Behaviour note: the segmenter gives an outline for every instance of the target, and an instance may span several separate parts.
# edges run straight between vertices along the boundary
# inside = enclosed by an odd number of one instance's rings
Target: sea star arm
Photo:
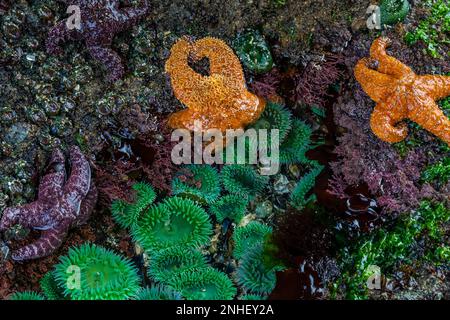
[[[429,96],[433,98],[436,101],[445,98],[450,95],[450,76],[434,75],[427,75],[423,76],[419,76],[419,82],[422,88],[424,88]]]
[[[38,199],[41,201],[50,201],[62,195],[62,190],[64,183],[66,174],[64,165],[65,159],[60,149],[55,149],[52,154],[51,159],[48,165],[46,170],[48,173],[43,176],[40,182],[38,189]]]
[[[450,120],[439,107],[435,101],[430,97],[426,97],[419,100],[414,101],[418,105],[410,110],[408,117],[415,122],[428,131],[432,133],[448,144],[450,147]]]
[[[393,90],[396,79],[386,74],[379,72],[368,67],[369,63],[370,62],[368,58],[362,58],[357,64],[354,71],[356,80],[361,84],[363,89],[369,96],[373,100],[377,103],[387,98]]]
[[[170,56],[166,63],[165,68],[166,72],[170,75],[171,83],[174,93],[178,100],[190,109],[198,108],[199,97],[203,95],[204,88],[207,78],[196,72],[188,65],[188,59],[189,55],[192,50],[192,45],[186,38],[182,38],[176,42],[172,48]]]
[[[116,17],[116,19],[122,26],[121,30],[124,30],[138,22],[141,18],[147,14],[148,14],[150,8],[147,0],[142,0],[140,4],[135,7],[132,7],[120,8]]]
[[[242,86],[245,82],[243,71],[239,60],[233,51],[226,43],[221,40],[210,37],[206,37],[195,42],[193,49],[194,58],[197,60],[207,57],[210,63],[210,74],[212,75],[217,74],[222,75],[227,79],[233,79],[238,86]]]
[[[18,261],[22,261],[31,259],[35,259],[45,257],[53,253],[62,243],[64,239],[67,234],[67,226],[62,228],[53,228],[42,232],[40,238],[34,242],[13,252],[11,256],[13,260]]]
[[[0,230],[4,231],[18,224],[24,227],[29,228],[33,228],[37,226],[45,226],[48,222],[48,216],[49,208],[40,200],[21,206],[6,208],[3,213],[0,222]]]
[[[78,193],[82,197],[86,196],[90,188],[91,176],[91,171],[89,163],[78,147],[71,147],[70,152],[70,160],[72,169],[71,170],[71,174],[64,187],[64,193]]]
[[[75,29],[71,29],[67,28],[66,23],[66,19],[57,23],[49,32],[48,37],[46,43],[46,49],[48,53],[53,54],[61,54],[63,51],[60,44],[68,40],[72,40],[76,39],[77,33],[78,31]]]
[[[81,203],[80,208],[79,216],[76,222],[76,226],[80,226],[86,223],[90,216],[94,208],[97,201],[98,192],[96,187],[91,181],[91,186],[88,193]]]
[[[397,78],[401,78],[409,74],[414,74],[411,68],[410,68],[393,57],[389,56],[386,51],[386,49],[390,44],[390,40],[384,37],[380,37],[375,40],[370,49],[370,54],[371,58],[375,59],[379,62],[378,71],[385,74],[391,75]]]
[[[124,68],[120,56],[113,50],[105,47],[97,46],[88,46],[89,52],[92,57],[104,65],[108,72],[108,81],[113,82],[119,79],[123,76],[124,72]]]
[[[394,104],[394,106],[391,104],[396,102],[391,98],[389,102],[382,102],[378,103],[371,115],[370,124],[372,130],[374,134],[384,141],[391,143],[396,143],[401,141],[407,136],[408,132],[407,127],[405,123],[399,123],[402,119],[400,115],[397,112]]]

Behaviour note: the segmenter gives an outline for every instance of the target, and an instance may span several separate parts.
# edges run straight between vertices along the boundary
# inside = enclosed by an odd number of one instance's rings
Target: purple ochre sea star
[[[70,150],[71,173],[66,181],[65,158],[60,149],[55,149],[53,153],[45,174],[40,181],[37,201],[21,206],[8,208],[4,210],[0,223],[0,231],[4,231],[19,223],[24,227],[41,231],[41,237],[34,242],[13,252],[12,259],[18,261],[34,259],[48,256],[60,247],[70,228],[80,226],[87,221],[95,205],[97,198],[97,190],[92,182],[90,164],[78,147],[73,146]]]
[[[60,46],[63,42],[70,40],[83,40],[91,56],[105,66],[109,73],[108,80],[113,82],[121,78],[125,71],[119,56],[111,47],[112,41],[116,34],[130,28],[148,13],[149,7],[147,0],[142,0],[140,6],[136,7],[119,7],[119,0],[58,0],[68,5],[75,5],[79,7],[81,17],[80,28],[68,28],[66,24],[67,19],[59,22],[50,30],[46,44],[47,52],[51,54],[61,54],[62,50]]]

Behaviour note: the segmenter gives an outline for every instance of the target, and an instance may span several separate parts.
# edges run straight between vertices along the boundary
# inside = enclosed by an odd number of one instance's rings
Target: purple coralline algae
[[[22,206],[6,208],[0,221],[0,231],[4,231],[18,224],[28,228],[41,231],[41,237],[34,242],[17,250],[13,251],[11,256],[13,260],[20,261],[35,259],[48,256],[60,247],[70,228],[79,226],[85,223],[89,218],[97,200],[97,190],[92,181],[90,164],[78,147],[71,147],[70,152],[71,172],[66,181],[65,158],[60,149],[55,149],[53,153],[45,174],[40,181],[37,200],[31,203]]]
[[[119,56],[111,47],[112,42],[115,35],[133,26],[149,12],[149,6],[147,0],[142,0],[140,6],[136,7],[120,7],[120,1],[116,0],[58,0],[68,5],[77,5],[80,9],[80,27],[67,28],[67,19],[61,21],[50,30],[46,44],[47,52],[51,54],[61,54],[63,49],[59,46],[64,42],[70,40],[83,40],[91,56],[106,67],[109,73],[108,80],[113,82],[121,78],[124,73],[124,67]]]
[[[383,207],[383,211],[394,212],[404,212],[417,206],[422,198],[433,198],[438,195],[430,184],[420,184],[421,170],[425,167],[427,156],[420,150],[412,150],[403,158],[387,143],[379,141],[371,132],[369,125],[370,111],[368,98],[364,97],[362,92],[358,87],[355,91],[353,98],[341,97],[335,107],[335,118],[337,125],[343,127],[347,132],[337,139],[339,143],[335,150],[339,160],[331,164],[334,174],[334,179],[331,184],[332,193],[342,198],[347,198],[345,189],[350,186],[356,186],[363,183],[367,184],[369,190],[377,199],[378,204]]]

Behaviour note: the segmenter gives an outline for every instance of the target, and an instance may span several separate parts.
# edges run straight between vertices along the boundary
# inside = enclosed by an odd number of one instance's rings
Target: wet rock
[[[274,185],[273,186],[275,194],[285,194],[290,192],[289,187],[289,181],[285,175],[279,174],[275,179]]]
[[[273,210],[273,205],[271,201],[270,200],[266,200],[266,201],[261,202],[256,205],[255,212],[256,216],[260,218],[264,218],[270,216]]]

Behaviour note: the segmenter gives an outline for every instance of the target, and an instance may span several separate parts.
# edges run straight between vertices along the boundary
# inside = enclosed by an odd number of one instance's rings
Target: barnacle
[[[450,120],[435,102],[450,95],[450,76],[436,75],[416,75],[412,69],[393,57],[388,55],[386,51],[391,42],[388,38],[380,37],[373,42],[370,51],[370,58],[363,58],[357,64],[354,71],[355,77],[369,97],[377,103],[370,120],[370,125],[374,134],[384,141],[390,143],[396,143],[405,139],[408,134],[407,124],[401,121],[407,118],[418,124],[441,139],[450,146]]]
[[[294,119],[292,122],[291,128],[287,134],[287,135],[280,145],[280,149],[279,154],[281,163],[308,163],[309,161],[306,157],[305,153],[311,148],[311,137],[312,131],[311,127],[302,121],[298,119]]]
[[[139,222],[132,229],[132,234],[135,240],[143,246],[146,250],[153,251],[168,248],[173,246],[194,247],[200,247],[208,242],[212,233],[212,226],[207,213],[194,200],[178,197],[171,197],[159,204],[150,208],[141,218]]]
[[[188,300],[231,300],[236,295],[237,291],[233,283],[226,274],[210,267],[184,272],[177,275],[169,280],[169,285],[181,293],[184,298]]]
[[[134,296],[134,300],[181,300],[181,294],[168,287],[163,285],[154,284],[149,287],[143,288]]]
[[[243,128],[257,119],[265,107],[265,101],[247,90],[243,71],[239,60],[231,48],[222,41],[218,39],[207,37],[194,42],[182,38],[175,43],[171,50],[170,56],[165,65],[166,72],[169,74],[174,94],[188,108],[170,116],[168,123],[171,128],[183,128],[193,131],[199,130],[195,122],[199,120],[203,131],[210,129],[218,129],[223,132],[227,129],[238,129]],[[210,65],[210,75],[204,76],[193,70],[188,63],[189,58],[198,61],[205,57],[209,59]]]
[[[314,186],[315,185],[315,181],[319,174],[320,174],[324,167],[320,165],[315,166],[309,173],[302,177],[296,185],[290,196],[290,204],[297,209],[300,210],[309,202],[315,200],[315,195],[310,195],[312,196],[307,197],[307,195]]]
[[[97,62],[102,63],[109,71],[108,80],[114,82],[123,76],[124,72],[124,67],[119,56],[111,47],[115,35],[135,25],[139,20],[144,18],[148,14],[150,7],[146,0],[140,2],[139,6],[134,7],[130,6],[123,6],[119,0],[77,0],[75,1],[63,1],[68,4],[75,4],[84,15],[79,28],[68,28],[66,23],[70,23],[71,17],[63,21],[58,22],[50,31],[48,37],[46,45],[48,53],[54,54],[58,54],[62,52],[61,44],[69,40],[74,40],[83,41],[89,53]]]
[[[43,293],[45,297],[49,300],[65,300],[64,295],[61,288],[58,285],[54,276],[53,271],[49,271],[41,278],[40,282],[40,286]]]
[[[256,221],[252,221],[244,226],[236,228],[233,235],[234,247],[233,255],[236,259],[240,259],[244,254],[248,250],[259,243],[263,241],[266,236],[272,233],[272,228],[265,224]]]
[[[86,244],[70,249],[67,255],[60,258],[60,263],[55,266],[54,272],[55,278],[59,286],[64,289],[64,294],[74,300],[124,300],[133,296],[138,290],[140,281],[137,273],[137,269],[133,266],[131,261],[107,249],[91,244]]]
[[[268,176],[264,176],[259,174],[253,167],[244,165],[227,165],[223,167],[221,172],[223,185],[226,190],[232,194],[235,194],[243,197],[247,197],[252,198],[263,191],[269,180]]]
[[[167,282],[170,278],[179,273],[189,270],[206,267],[206,260],[202,253],[194,249],[181,247],[171,247],[160,251],[159,251],[152,255],[148,273],[155,280],[161,282]]]
[[[9,300],[45,300],[45,297],[39,293],[31,291],[26,291],[24,292],[17,292],[13,294],[9,297]]]
[[[218,222],[220,223],[224,221],[224,219],[228,218],[238,224],[244,216],[248,202],[247,198],[237,195],[226,195],[213,202],[210,206],[210,210],[211,214],[215,215]]]
[[[257,129],[267,129],[269,133],[271,129],[279,129],[279,140],[283,141],[291,127],[292,122],[291,117],[292,116],[291,112],[282,105],[272,102],[268,102],[265,109],[261,115],[261,117],[250,127]]]
[[[246,289],[251,291],[252,293],[263,294],[270,294],[275,287],[276,283],[276,272],[283,270],[282,266],[268,262],[264,258],[264,247],[262,243],[259,243],[248,250],[240,262],[236,272],[237,282]]]
[[[217,169],[209,165],[189,165],[178,173],[178,174],[174,179],[172,185],[172,194],[187,197],[202,203],[210,203],[216,199],[220,193],[220,179]],[[192,177],[186,175],[186,170],[188,174],[192,175]]]
[[[112,214],[114,218],[121,227],[126,228],[132,227],[137,221],[139,217],[143,212],[147,208],[153,203],[156,197],[156,194],[153,188],[149,184],[142,182],[134,184],[132,188],[136,191],[136,201],[133,203],[127,203],[122,200],[117,200],[112,203],[111,210]]]

